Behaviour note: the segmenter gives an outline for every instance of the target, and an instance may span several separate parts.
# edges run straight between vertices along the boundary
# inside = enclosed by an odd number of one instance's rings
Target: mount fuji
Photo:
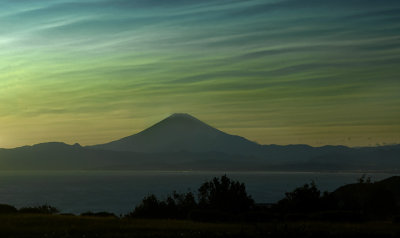
[[[70,145],[60,142],[43,143],[30,146],[25,146],[12,149],[0,149],[0,170],[119,170],[215,170],[288,171],[371,171],[400,172],[400,145],[391,145],[372,147],[363,147],[355,148],[343,146],[330,146],[314,147],[306,145],[261,145],[239,136],[227,134],[207,124],[188,114],[182,113],[176,113],[140,132],[109,143],[83,147],[78,144]]]
[[[182,113],[175,113],[163,120],[137,134],[126,137],[119,140],[104,144],[90,147],[90,148],[97,149],[117,151],[127,151],[148,153],[183,152],[181,151],[198,153],[205,152],[220,152],[230,154],[235,154],[252,155],[261,152],[263,146],[239,136],[231,135],[223,132],[207,124],[188,114]]]

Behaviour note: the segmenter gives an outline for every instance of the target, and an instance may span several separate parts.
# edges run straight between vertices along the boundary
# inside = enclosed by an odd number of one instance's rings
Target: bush
[[[400,215],[397,215],[393,217],[393,223],[400,223]]]
[[[16,213],[17,211],[17,209],[13,206],[5,204],[0,204],[0,214],[5,214]]]
[[[189,215],[189,219],[194,220],[192,221],[210,222],[214,222],[229,221],[233,220],[232,214],[218,210],[192,210]]]
[[[88,211],[89,212],[81,213],[80,216],[84,216],[99,217],[115,217],[117,216],[113,213],[107,212],[95,212],[95,213]]]
[[[237,215],[237,220],[241,221],[250,222],[267,222],[281,220],[282,218],[282,216],[280,214],[272,212],[264,211],[250,211],[245,213]]]
[[[54,214],[59,213],[59,210],[56,208],[49,205],[41,205],[43,206],[31,207],[24,207],[20,209],[19,210],[20,213],[24,213],[39,214]]]
[[[321,212],[310,215],[310,219],[313,220],[321,221],[340,222],[361,222],[366,220],[366,219],[365,215],[359,212],[349,211],[323,211],[325,212]]]

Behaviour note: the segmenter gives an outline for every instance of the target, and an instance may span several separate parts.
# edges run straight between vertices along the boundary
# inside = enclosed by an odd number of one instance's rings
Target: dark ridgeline
[[[400,214],[400,176],[395,176],[378,182],[373,182],[369,179],[360,178],[358,183],[345,185],[340,187],[331,193],[326,192],[321,193],[313,182],[298,188],[291,192],[287,193],[285,198],[281,200],[269,210],[277,215],[279,214],[278,218],[290,220],[347,221],[386,220],[387,219],[397,219]]]
[[[400,145],[393,145],[373,147],[350,148],[343,146],[333,146],[313,147],[306,145],[289,145],[285,146],[271,145],[261,145],[239,136],[230,135],[214,128],[187,114],[178,113],[172,115],[151,127],[139,133],[107,144],[83,147],[78,144],[72,145],[54,142],[21,147],[13,149],[0,149],[0,168],[6,170],[42,170],[113,169],[180,170],[258,170],[271,171],[275,170],[286,171],[350,171],[359,170],[399,172],[400,166]]]
[[[10,205],[4,204],[0,204],[0,214],[13,214],[17,213],[24,214],[45,214],[49,215],[52,214],[56,214],[60,212],[58,209],[52,206],[45,204],[45,205],[29,207],[23,207],[19,209],[16,208]]]

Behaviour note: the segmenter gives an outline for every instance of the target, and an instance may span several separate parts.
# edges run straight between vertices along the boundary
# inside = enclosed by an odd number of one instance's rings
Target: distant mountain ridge
[[[342,146],[331,146],[313,147],[306,145],[261,145],[239,136],[231,135],[212,127],[188,114],[176,113],[137,134],[104,144],[83,147],[78,144],[70,145],[60,142],[43,143],[31,146],[27,146],[11,149],[0,149],[0,169],[11,170],[29,169],[40,170],[69,170],[82,169],[87,170],[98,169],[105,170],[109,169],[184,170],[208,170],[295,171],[387,171],[396,172],[400,171],[400,145],[353,148]]]

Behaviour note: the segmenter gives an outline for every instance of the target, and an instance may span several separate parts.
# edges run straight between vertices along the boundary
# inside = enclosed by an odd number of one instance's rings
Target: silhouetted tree
[[[366,177],[366,174],[364,174],[357,180],[359,184],[365,183],[370,184],[371,182],[371,177],[369,176],[370,177]]]
[[[203,183],[198,191],[199,201],[199,206],[202,208],[219,210],[227,212],[232,212],[237,213],[247,211],[254,205],[253,199],[247,194],[246,189],[244,184],[230,179],[225,175],[219,179],[215,177],[211,181]]]
[[[191,192],[179,194],[175,190],[172,195],[172,198],[170,195],[167,199],[167,201],[172,201],[175,205],[175,211],[179,218],[187,217],[188,213],[192,210],[197,208],[197,203],[196,203],[194,194]]]
[[[279,207],[289,212],[312,212],[320,209],[321,201],[321,193],[318,189],[313,181],[309,184],[306,184],[301,187],[295,189],[294,191],[285,193],[286,197],[278,202]]]
[[[192,192],[184,193],[181,194],[174,191],[172,195],[170,195],[164,200],[159,200],[156,196],[152,194],[144,198],[141,203],[137,206],[133,212],[127,216],[136,217],[161,218],[187,218],[190,211],[197,208],[197,204],[194,196]]]
[[[219,178],[215,178],[208,182],[204,182],[198,190],[199,203],[196,202],[195,196],[192,192],[184,193],[178,193],[175,191],[164,200],[160,200],[154,195],[150,195],[144,198],[140,204],[134,209],[135,210],[126,216],[131,217],[165,218],[188,218],[192,211],[200,212],[200,209],[215,210],[232,213],[238,213],[248,211],[254,204],[253,199],[246,193],[245,184],[229,179],[226,175]]]
[[[157,197],[153,194],[146,196],[139,205],[135,207],[134,211],[130,214],[130,216],[141,217],[152,217],[157,218],[165,216],[163,215],[164,211],[166,208],[166,203],[164,202],[159,201]]]

